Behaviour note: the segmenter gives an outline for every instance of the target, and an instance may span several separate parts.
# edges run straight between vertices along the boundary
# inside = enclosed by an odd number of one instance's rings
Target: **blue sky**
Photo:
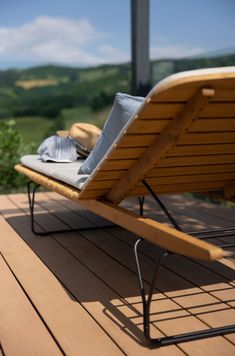
[[[82,0],[0,0],[0,68],[16,67],[52,63],[80,66],[98,65],[104,63],[118,63],[130,61],[130,0]],[[235,0],[150,0],[150,53],[152,59],[163,58],[175,58],[191,56],[232,48],[235,53]]]

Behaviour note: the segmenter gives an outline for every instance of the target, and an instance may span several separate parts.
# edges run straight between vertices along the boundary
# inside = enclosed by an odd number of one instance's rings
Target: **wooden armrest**
[[[176,230],[163,224],[148,218],[143,217],[133,213],[128,210],[105,201],[87,200],[81,200],[78,202],[83,206],[111,221],[114,223],[119,225],[166,250],[176,253],[195,258],[206,260],[216,260],[230,254],[218,247],[187,234]]]

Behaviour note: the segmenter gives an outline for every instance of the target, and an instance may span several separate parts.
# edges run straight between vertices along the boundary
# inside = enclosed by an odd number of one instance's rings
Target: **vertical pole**
[[[131,0],[131,22],[132,56],[132,62],[131,66],[132,70],[132,86],[131,90],[133,95],[141,95],[145,96],[148,92],[151,86],[150,73],[149,43],[149,0]]]

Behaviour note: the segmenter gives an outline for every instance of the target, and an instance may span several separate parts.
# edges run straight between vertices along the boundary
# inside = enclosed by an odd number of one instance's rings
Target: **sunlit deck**
[[[137,236],[117,227],[107,230],[98,230],[58,234],[45,237],[35,236],[31,231],[27,198],[26,194],[0,195],[0,280],[1,286],[0,309],[0,355],[41,355],[149,355],[235,355],[235,334],[179,344],[158,349],[151,349],[145,340],[142,331],[141,302],[132,247]],[[209,263],[193,260],[172,254],[163,262],[151,311],[152,333],[155,337],[221,326],[234,323],[235,317],[235,264],[232,258],[223,259],[219,262]],[[103,224],[104,220],[85,210],[55,193],[42,192],[37,194],[36,219],[38,229],[63,229],[67,227],[89,226]],[[235,222],[235,210],[202,201],[179,196],[163,199],[185,230],[230,226]],[[146,284],[150,283],[154,257],[158,251],[148,243],[143,244],[141,260]],[[162,221],[165,217],[149,199],[147,206],[148,213]],[[137,208],[136,200],[125,203]]]

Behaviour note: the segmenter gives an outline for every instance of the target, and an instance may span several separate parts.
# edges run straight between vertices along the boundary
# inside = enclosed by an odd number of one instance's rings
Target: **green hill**
[[[14,118],[16,122],[16,127],[23,135],[28,142],[31,140],[38,143],[46,136],[77,121],[86,121],[93,122],[101,127],[108,114],[116,92],[130,92],[131,76],[130,64],[121,64],[119,65],[106,65],[89,68],[76,68],[61,66],[48,65],[25,69],[12,69],[0,71],[0,119]],[[160,60],[152,62],[152,84],[173,73],[189,69],[233,65],[235,64],[235,54],[223,55],[215,57],[182,59],[180,60]],[[33,130],[34,134],[30,134]]]

